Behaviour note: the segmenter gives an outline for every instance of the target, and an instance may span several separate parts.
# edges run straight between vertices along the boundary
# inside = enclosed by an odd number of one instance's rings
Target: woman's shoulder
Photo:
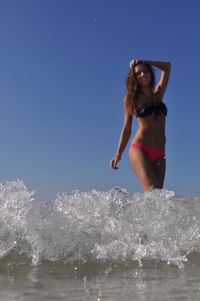
[[[160,102],[162,102],[161,89],[161,88],[159,85],[158,88],[157,86],[153,92],[153,96],[155,101]]]

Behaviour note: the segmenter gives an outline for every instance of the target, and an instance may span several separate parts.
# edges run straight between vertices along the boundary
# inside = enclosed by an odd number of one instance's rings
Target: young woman
[[[128,142],[131,135],[132,118],[135,115],[138,121],[139,128],[130,145],[129,152],[129,158],[132,167],[140,181],[145,192],[157,188],[161,189],[163,186],[166,166],[165,155],[165,145],[166,141],[165,136],[165,121],[167,114],[167,107],[162,101],[167,86],[170,73],[171,65],[169,62],[153,61],[146,61],[132,60],[130,63],[130,69],[126,81],[126,94],[124,98],[124,124],[121,133],[118,148],[115,156],[110,163],[111,168],[118,169],[117,165]],[[155,77],[152,66],[161,69],[161,77],[159,83],[155,86]]]

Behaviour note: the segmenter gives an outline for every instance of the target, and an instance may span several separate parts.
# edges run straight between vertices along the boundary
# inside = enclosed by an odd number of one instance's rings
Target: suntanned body
[[[134,68],[134,75],[136,78],[139,88],[139,92],[137,96],[137,101],[133,111],[131,113],[126,104],[126,99],[127,95],[125,95],[124,104],[124,124],[120,136],[118,148],[115,156],[110,163],[111,168],[118,169],[117,165],[126,146],[131,136],[131,129],[133,116],[137,114],[137,109],[151,100],[153,103],[162,102],[165,90],[167,86],[171,67],[170,62],[150,61],[141,61],[133,60],[130,64],[130,68]],[[129,149],[129,158],[132,167],[139,179],[145,191],[151,190],[155,188],[162,188],[163,186],[166,166],[165,157],[158,158],[152,162],[148,158],[147,154],[143,149],[134,147]],[[131,142],[131,145],[143,145],[160,150],[164,152],[166,140],[165,135],[165,116],[162,114],[153,116],[151,115],[144,118],[137,118],[139,126],[139,128]],[[147,64],[161,69],[161,77],[159,82],[153,90],[149,84],[151,79],[151,75],[148,71]]]

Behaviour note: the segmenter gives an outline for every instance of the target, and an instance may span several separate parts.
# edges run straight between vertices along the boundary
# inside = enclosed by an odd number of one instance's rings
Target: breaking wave
[[[188,198],[175,196],[174,192],[163,189],[144,193],[130,193],[124,189],[114,188],[109,191],[100,191],[92,190],[87,192],[75,191],[57,194],[52,202],[39,201],[34,198],[34,192],[29,192],[22,180],[8,181],[0,184],[0,260],[4,259],[13,253],[30,258],[33,264],[46,260],[55,262],[60,260],[66,263],[78,262],[82,263],[93,262],[97,263],[108,262],[120,264],[125,264],[129,262],[138,262],[141,266],[144,261],[152,260],[161,261],[181,267],[191,254],[200,252],[200,198]]]

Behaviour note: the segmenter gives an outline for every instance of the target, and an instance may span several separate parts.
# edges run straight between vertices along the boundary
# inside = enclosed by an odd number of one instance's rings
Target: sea
[[[200,300],[200,198],[177,196],[174,192],[165,189],[142,193],[137,192],[131,193],[121,187],[115,187],[107,191],[101,191],[93,190],[85,192],[77,190],[64,193],[58,193],[52,201],[36,200],[34,191],[29,191],[22,180],[4,182],[0,184],[0,300],[6,301],[17,300],[64,300],[77,301],[96,300],[122,301],[193,300]]]

